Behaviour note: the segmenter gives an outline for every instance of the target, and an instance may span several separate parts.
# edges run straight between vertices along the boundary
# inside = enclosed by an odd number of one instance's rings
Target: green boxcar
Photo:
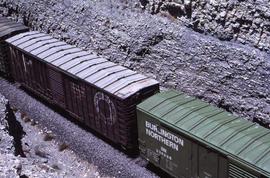
[[[270,177],[270,131],[267,129],[245,120],[234,116],[231,114],[192,97],[186,95],[175,91],[168,91],[154,95],[146,100],[137,107],[139,146],[141,156],[170,174],[175,177],[184,178],[262,178]]]

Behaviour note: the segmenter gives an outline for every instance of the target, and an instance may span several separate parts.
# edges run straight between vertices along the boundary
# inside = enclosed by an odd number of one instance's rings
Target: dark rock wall
[[[259,49],[269,51],[270,49],[270,0],[258,0],[260,1],[249,0],[245,1],[241,0],[220,1],[222,0],[200,0],[196,1],[186,0],[140,0],[142,8],[153,14],[159,13],[165,15],[169,15],[180,20],[187,26],[199,32],[213,35],[222,40],[233,40],[245,44],[250,44]]]
[[[9,103],[7,99],[1,94],[0,95],[0,145],[0,153],[11,153],[11,151],[14,151],[15,156],[21,155],[19,156],[24,157],[25,157],[24,152],[23,154],[21,140],[23,136],[25,133],[21,125],[17,120],[12,109],[11,108]],[[12,147],[11,145],[12,142]]]
[[[8,101],[1,93],[0,95],[0,155],[3,154],[11,154],[15,152],[15,150],[13,142],[14,141],[12,136],[9,133],[9,128],[8,130],[9,125],[7,121],[7,118],[9,113],[7,112],[8,110]],[[1,167],[0,165],[0,169],[1,171]]]
[[[159,80],[164,87],[177,89],[208,101],[227,110],[265,124],[270,122],[270,58],[269,54],[250,45],[243,45],[237,42],[222,41],[215,37],[196,32],[184,26],[182,22],[173,16],[163,15],[153,15],[141,9],[141,5],[147,9],[153,1],[140,2],[135,0],[128,1],[124,0],[99,0],[95,1],[83,0],[74,1],[68,0],[49,0],[45,1],[27,0],[0,0],[0,5],[4,15],[12,16],[35,29],[50,33],[59,38],[83,48],[90,49],[106,57],[110,60],[121,64],[145,74],[154,77]],[[212,30],[216,30],[223,34],[217,27],[211,26]],[[197,11],[203,14],[196,16],[204,19],[203,12]],[[232,22],[233,17],[225,21]],[[187,19],[193,18],[188,16],[182,16]],[[243,34],[237,36],[245,35],[246,39],[250,36]],[[205,16],[207,22],[210,17]],[[196,13],[193,9],[192,15]]]

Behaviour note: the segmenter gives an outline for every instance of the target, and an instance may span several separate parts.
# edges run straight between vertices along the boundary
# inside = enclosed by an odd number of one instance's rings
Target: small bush
[[[53,164],[51,167],[55,170],[61,170],[59,166],[57,164]]]
[[[44,150],[43,152],[39,146],[36,146],[34,150],[36,155],[43,158],[47,158],[47,153],[44,152]]]
[[[59,145],[59,150],[60,152],[63,151],[68,148],[68,145],[65,143],[63,143]]]
[[[45,133],[45,135],[43,139],[45,141],[50,141],[54,139],[56,137],[51,133]]]
[[[34,120],[31,120],[31,125],[33,126],[37,124]]]

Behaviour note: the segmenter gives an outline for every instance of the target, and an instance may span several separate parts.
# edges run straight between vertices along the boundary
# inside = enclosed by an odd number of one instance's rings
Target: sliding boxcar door
[[[48,84],[47,69],[46,70],[47,65],[40,61],[32,57],[28,56],[29,57],[24,57],[24,60],[22,61],[29,61],[24,65],[27,65],[29,69],[28,70],[28,75],[29,79],[31,82],[29,87],[34,91],[39,94],[39,95],[48,99],[51,98],[50,91],[49,93],[49,88],[50,88]]]
[[[53,102],[62,107],[65,108],[65,102],[64,85],[62,75],[59,71],[56,71],[56,70],[49,67],[48,68],[48,75],[50,86],[52,97]]]
[[[85,84],[69,77],[66,77],[65,75],[65,81],[66,87],[65,85],[66,97],[66,102],[67,110],[77,119],[78,119],[83,122],[87,122],[84,119],[88,117],[87,112],[88,107],[87,109],[86,91]]]
[[[199,171],[199,177],[202,178],[218,178],[218,167],[219,163],[218,154],[209,149],[208,149],[204,147],[200,146],[198,147],[199,151],[198,157],[199,159],[199,163],[198,167]]]

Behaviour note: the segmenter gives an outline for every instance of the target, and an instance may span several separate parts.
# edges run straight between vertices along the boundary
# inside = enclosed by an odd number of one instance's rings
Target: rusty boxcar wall
[[[20,33],[28,31],[28,28],[25,26],[19,23],[14,22],[9,19],[5,17],[0,17],[0,74],[1,74],[6,77],[10,78],[11,77],[10,72],[10,66],[8,52],[8,46],[6,42],[4,41],[8,38]]]
[[[89,127],[100,133],[105,137],[109,139],[115,143],[119,143],[127,149],[134,149],[137,145],[137,124],[136,105],[146,98],[153,95],[159,90],[158,86],[154,86],[146,89],[146,90],[139,93],[123,100],[101,89],[82,80],[74,78],[63,73],[65,93],[65,99],[66,103],[65,108],[71,115],[87,125]]]
[[[52,100],[51,90],[49,84],[47,70],[47,65],[38,60],[37,60],[32,56],[25,54],[21,51],[12,46],[10,46],[10,58],[12,75],[15,81],[16,81],[20,83],[25,87],[32,90],[34,92],[40,96],[48,100]]]
[[[39,95],[44,95],[47,100],[54,103],[64,109],[71,115],[113,142],[119,144],[127,149],[133,149],[137,147],[137,137],[136,104],[159,91],[159,86],[157,82],[142,75],[108,61],[103,58],[87,52],[75,47],[54,39],[48,35],[37,32],[31,32],[22,34],[8,40],[10,45],[12,59],[16,80]],[[43,87],[43,89],[38,88]]]

